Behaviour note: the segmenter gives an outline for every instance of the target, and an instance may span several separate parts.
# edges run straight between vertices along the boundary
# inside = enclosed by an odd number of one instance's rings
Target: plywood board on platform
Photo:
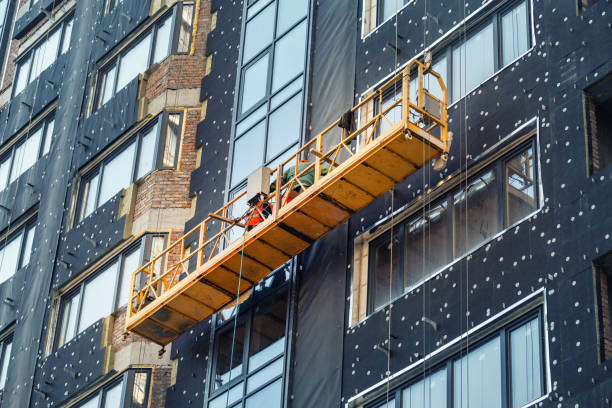
[[[417,169],[410,162],[399,155],[389,150],[383,148],[377,152],[365,161],[366,164],[384,174],[395,181],[400,182],[409,175],[413,173]]]
[[[159,344],[166,344],[173,340],[177,335],[177,334],[159,325],[149,318],[141,322],[135,327],[130,330]]]
[[[199,301],[192,298],[183,293],[170,301],[169,306],[170,308],[179,312],[195,320],[199,321],[214,312],[214,309],[208,305],[203,304]]]
[[[258,239],[250,244],[245,250],[245,254],[254,259],[275,269],[277,265],[283,264],[295,254],[289,255],[272,246],[267,244],[263,239]]]
[[[414,136],[412,140],[407,140],[403,138],[397,138],[385,147],[393,152],[398,154],[412,163],[418,166],[422,166],[441,152]]]
[[[316,220],[298,211],[296,211],[284,220],[284,224],[293,229],[307,236],[313,240],[317,240],[331,230],[330,228],[322,224]]]
[[[334,227],[341,224],[350,217],[351,213],[342,208],[341,208],[329,201],[327,201],[320,197],[316,197],[300,208],[300,211],[317,220],[325,225]]]
[[[191,318],[169,308],[170,307],[165,306],[156,311],[152,316],[153,320],[160,325],[169,329],[177,333],[181,333],[187,330],[195,324],[197,323],[197,320]]]
[[[227,269],[218,267],[208,273],[203,278],[226,291],[226,292],[234,294],[237,293],[238,285],[239,278],[237,274]],[[240,286],[242,291],[246,290],[253,285],[246,279],[242,279],[242,282]]]
[[[393,180],[377,170],[367,165],[363,164],[354,169],[348,174],[344,178],[348,181],[375,196],[379,196],[390,190],[394,185]]]
[[[326,196],[336,201],[345,207],[350,209],[355,212],[360,210],[373,201],[375,197],[344,180],[338,180],[323,191]]]
[[[291,254],[296,254],[307,248],[310,244],[302,239],[279,226],[275,226],[265,232],[265,233],[262,237],[268,244],[273,246],[284,252]]]
[[[217,289],[210,285],[198,281],[184,292],[190,297],[197,300],[202,303],[207,305],[212,308],[217,309],[231,300],[230,296],[222,291]]]

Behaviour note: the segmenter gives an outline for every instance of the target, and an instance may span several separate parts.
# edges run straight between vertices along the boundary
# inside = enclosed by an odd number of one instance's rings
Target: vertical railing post
[[[319,155],[315,155],[315,176],[314,180],[316,184],[320,179],[321,171],[321,165],[322,157],[319,157]],[[322,144],[322,133],[321,133],[317,135],[316,148],[319,153],[323,153]]]
[[[409,110],[410,88],[410,75],[409,71],[410,67],[408,67],[403,70],[402,75],[402,112],[404,124],[404,128],[408,128]]]
[[[419,62],[418,67],[418,89],[417,93],[418,101],[418,107],[423,110],[423,67]]]
[[[278,213],[282,204],[282,196],[281,192],[283,171],[283,163],[281,162],[277,168],[277,175],[275,183],[276,186],[275,191],[276,198],[275,196],[274,216],[273,219],[276,220],[278,216]]]
[[[130,290],[129,303],[127,310],[128,314],[127,318],[128,317],[129,319],[132,315],[133,311],[133,306],[135,287],[136,278],[136,274],[135,271],[132,275]]]
[[[196,256],[198,266],[200,266],[204,263],[205,253],[205,249],[204,245],[206,238],[206,221],[205,221],[200,224],[200,228],[198,242],[198,249],[199,253]]]

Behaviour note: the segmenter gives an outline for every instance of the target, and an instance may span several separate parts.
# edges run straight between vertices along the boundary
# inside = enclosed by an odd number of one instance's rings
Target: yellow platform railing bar
[[[406,140],[417,137],[424,141],[440,155],[447,155],[450,143],[448,130],[446,88],[440,75],[431,69],[431,64],[413,61],[351,109],[352,116],[359,119],[359,123],[350,130],[340,127],[341,119],[337,120],[272,170],[271,180],[275,187],[264,201],[272,206],[272,214],[251,231],[245,231],[246,217],[237,217],[236,208],[245,199],[246,191],[235,197],[139,268],[133,273],[126,320],[126,331],[133,330],[181,292],[187,281],[198,280],[206,276],[209,270],[223,265],[224,260],[240,251],[243,237],[246,245],[264,234],[266,230],[299,209],[302,205],[341,178],[343,174],[361,163],[376,152],[378,143],[388,136],[402,133]],[[424,78],[437,80],[443,98],[438,98],[424,88]],[[415,101],[410,100],[411,75],[416,77],[417,97]],[[314,183],[306,187],[301,179],[314,169]],[[228,300],[224,307],[235,301],[236,293],[226,292]],[[251,286],[257,284],[242,277]],[[389,101],[389,95],[396,96]]]

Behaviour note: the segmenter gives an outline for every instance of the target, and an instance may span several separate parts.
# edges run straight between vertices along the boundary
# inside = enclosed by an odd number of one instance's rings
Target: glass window
[[[274,23],[275,3],[273,2],[255,17],[247,23],[246,27],[243,56],[243,62],[247,62],[272,42],[273,37]]]
[[[434,272],[448,263],[450,251],[448,240],[449,234],[448,201],[438,202],[427,206],[414,218],[407,222],[404,228],[405,236],[405,255],[404,291],[408,290],[415,285],[421,282]]]
[[[264,150],[265,136],[265,122],[262,122],[256,126],[239,138],[234,144],[234,157],[239,157],[240,160],[233,160],[232,177],[232,184],[234,185],[244,179],[262,163]]]
[[[474,178],[466,188],[454,194],[454,212],[453,216],[455,236],[455,256],[460,256],[477,246],[501,230],[500,219],[498,185],[496,179],[496,174],[494,170],[490,170]]]
[[[5,388],[9,367],[12,348],[12,338],[8,338],[0,343],[0,392]]]
[[[536,318],[512,331],[510,335],[511,361],[512,407],[519,408],[539,397],[543,394],[543,390],[542,353],[540,347],[541,342],[540,323],[538,318]]]
[[[127,53],[123,55],[119,64],[119,72],[117,78],[117,92],[123,88],[133,79],[139,74],[145,71],[149,65],[149,56],[152,40],[152,35],[150,31],[146,36],[140,39]]]
[[[268,136],[266,151],[266,162],[270,161],[280,153],[284,151],[298,141],[301,130],[302,104],[302,93],[299,93],[270,115],[269,123]]]
[[[306,47],[306,36],[307,30],[306,21],[304,21],[276,43],[275,50],[275,54],[274,69],[272,85],[272,92],[276,91],[290,80],[294,78],[304,70]]]
[[[391,245],[390,233],[386,233],[370,243],[369,250],[370,273],[369,288],[371,295],[371,305],[372,311],[388,303],[393,299],[402,293],[403,281],[400,272],[400,258],[401,254],[400,239],[400,233],[397,227],[394,232],[393,245]],[[393,260],[391,263],[391,255],[393,255]]]
[[[132,408],[145,408],[145,405],[147,397],[148,373],[146,372],[137,372],[134,377],[134,384],[132,394]]]
[[[178,114],[170,114],[168,117],[168,126],[166,134],[166,142],[163,154],[163,160],[162,165],[165,167],[174,167],[176,164],[178,153],[181,130],[181,116]]]
[[[502,36],[502,42],[503,64],[505,66],[524,53],[529,47],[529,37],[528,20],[527,16],[528,10],[526,2],[522,2],[502,16],[501,22]]]
[[[51,147],[52,139],[53,141],[54,122],[54,118],[51,118],[47,123],[45,131],[44,142],[43,151],[43,155],[49,153]]]
[[[0,160],[0,191],[4,190],[8,184],[9,180],[8,181],[9,177],[11,161],[12,157],[10,155],[6,156]]]
[[[133,369],[129,369],[115,380],[109,383],[102,385],[98,390],[94,391],[94,396],[82,404],[76,407],[81,408],[144,408],[148,402],[149,371],[138,371]]]
[[[15,94],[20,93],[25,87],[28,83],[28,76],[30,68],[31,58],[29,56],[18,62],[18,66],[16,71],[15,90]]]
[[[490,23],[479,31],[471,36],[466,42],[453,49],[453,75],[452,80],[453,100],[456,101],[491,76],[495,70],[494,59],[494,49],[493,24]]]
[[[22,253],[22,257],[20,267],[24,267],[28,265],[30,260],[36,228],[36,225],[32,225],[27,229],[26,233],[23,252]]]
[[[285,318],[287,314],[287,302],[285,296],[280,296],[273,305],[266,304],[256,306],[252,322],[249,355],[249,372],[252,372],[263,365],[284,352],[285,336]]]
[[[16,148],[14,163],[12,168],[10,182],[14,181],[21,175],[35,164],[39,156],[39,150],[41,143],[43,128],[39,126],[25,141]]]
[[[241,96],[242,100],[241,109],[242,113],[246,112],[258,102],[264,98],[267,92],[267,78],[268,70],[269,54],[266,54],[256,62],[248,68],[244,70],[243,88]]]
[[[498,337],[494,339],[470,352],[465,356],[453,363],[453,373],[454,385],[453,400],[455,408],[501,408],[502,404],[501,356],[500,353],[500,339]]]
[[[191,43],[192,32],[193,16],[194,9],[193,5],[183,5],[182,13],[180,20],[178,41],[177,52],[182,53],[189,52],[189,48]]]
[[[99,406],[100,397],[101,396],[97,395],[89,400],[83,404],[78,406],[78,408],[98,408]]]
[[[99,106],[101,106],[110,100],[114,93],[115,82],[116,74],[116,64],[112,64],[102,75],[101,86],[101,96],[99,102]]]
[[[392,16],[401,8],[406,4],[408,0],[381,0],[381,8],[382,12],[379,19],[379,22],[383,22]]]
[[[69,48],[71,40],[71,37],[74,20],[73,18],[70,18],[66,24],[65,26],[63,39],[62,44],[61,52],[62,54],[67,52]]]
[[[282,383],[281,378],[270,385],[259,391],[252,396],[247,398],[245,406],[247,408],[258,408],[262,407],[271,408],[280,408],[282,400]]]
[[[301,19],[307,15],[308,12],[309,0],[278,0],[277,32],[277,35],[282,35],[287,29],[291,27]]]
[[[145,245],[145,242],[150,242],[159,236],[165,240],[165,236],[146,235],[143,239],[126,249],[85,280],[61,298],[61,313],[59,317],[59,321],[56,346],[60,347],[70,340],[78,333],[84,330],[100,319],[119,309],[127,304],[130,292],[133,274],[143,262],[145,247],[149,248],[153,245]],[[106,294],[101,298],[100,293]]]
[[[0,283],[4,282],[12,277],[16,273],[18,269],[27,265],[30,259],[32,248],[32,242],[34,238],[35,225],[35,221],[30,221],[26,224],[7,236],[5,235],[0,241]]]
[[[138,162],[138,166],[136,178],[139,179],[143,177],[154,169],[155,165],[155,151],[158,129],[158,125],[156,122],[142,137]]]
[[[97,207],[96,198],[98,190],[99,182],[99,176],[100,175],[96,174],[88,180],[85,184],[83,194],[84,200],[84,204],[82,205],[82,209],[80,217],[82,219],[90,215]]]
[[[228,383],[230,378],[235,379],[241,376],[244,351],[245,333],[246,328],[244,323],[236,325],[235,336],[234,335],[233,325],[231,325],[232,329],[228,329],[219,336],[218,341],[217,357],[215,371],[214,387],[218,388]]]
[[[104,203],[130,184],[131,180],[131,173],[125,170],[133,168],[135,149],[135,143],[132,143],[103,167],[102,178],[100,190],[100,197],[99,202]]]
[[[535,177],[536,177],[534,159],[533,148],[531,147],[526,150],[518,154],[506,162],[506,178],[507,182],[506,187],[507,213],[507,224],[511,225],[530,214],[537,209],[537,195]]]
[[[172,19],[168,16],[162,23],[157,26],[157,32],[156,36],[154,54],[153,63],[159,63],[169,55],[170,55],[172,42],[172,35],[171,31],[172,25]]]
[[[123,387],[123,382],[120,382],[109,389],[105,392],[104,397],[104,402],[101,408],[116,408],[121,407],[121,403]]]
[[[447,375],[446,370],[441,370],[436,373],[427,377],[408,387],[402,391],[402,408],[447,408]]]
[[[106,316],[112,312],[113,297],[108,295],[114,292],[116,277],[118,270],[118,264],[114,262],[92,280],[86,283],[83,292],[83,297],[78,327],[79,332],[90,326],[99,319]],[[104,296],[99,295],[104,294]]]

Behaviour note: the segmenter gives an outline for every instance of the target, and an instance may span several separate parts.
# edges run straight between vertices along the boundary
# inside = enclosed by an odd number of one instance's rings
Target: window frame
[[[285,400],[286,386],[286,369],[288,361],[288,346],[290,341],[291,331],[290,323],[291,317],[291,278],[282,275],[288,267],[293,275],[294,265],[290,264],[282,267],[270,275],[258,285],[263,288],[266,281],[271,280],[273,291],[265,294],[261,297],[254,300],[252,298],[240,304],[238,312],[236,327],[244,323],[245,331],[243,346],[242,366],[240,374],[232,377],[230,381],[215,388],[215,379],[218,361],[220,339],[222,335],[233,331],[235,318],[235,308],[231,315],[221,322],[220,314],[216,314],[212,351],[210,356],[209,384],[206,388],[207,395],[205,407],[209,407],[210,403],[241,383],[242,390],[240,399],[228,404],[232,406],[238,403],[240,407],[247,399],[277,381],[281,380],[281,401]],[[266,303],[271,297],[279,301],[281,292],[286,302],[285,328],[283,351],[272,357],[264,363],[251,371],[249,371],[249,362],[254,313],[257,306]],[[246,392],[248,380],[280,360],[283,360],[283,369],[281,374],[276,375],[249,392]],[[273,280],[277,278],[283,280],[275,286]]]
[[[391,302],[430,279],[439,271],[446,268],[451,264],[469,255],[498,235],[520,223],[527,217],[540,210],[542,205],[540,193],[541,187],[540,177],[539,148],[537,141],[537,132],[527,131],[525,140],[519,141],[513,146],[480,167],[470,171],[465,183],[460,183],[452,186],[427,202],[433,207],[440,202],[446,201],[449,207],[446,212],[447,235],[446,240],[448,261],[441,267],[428,272],[427,277],[409,287],[405,286],[406,279],[405,274],[410,272],[402,262],[405,258],[406,238],[404,230],[404,225],[418,218],[422,215],[421,207],[413,209],[393,226],[394,231],[402,231],[398,234],[399,244],[398,275],[401,279],[402,286],[399,291],[400,295],[392,297]],[[458,253],[455,227],[455,218],[456,204],[454,200],[455,195],[465,190],[465,186],[470,184],[480,176],[493,171],[496,184],[495,188],[498,200],[497,211],[497,219],[499,227],[494,233],[474,246],[467,248],[464,253]],[[533,177],[534,183],[534,189],[535,209],[527,215],[514,222],[509,222],[507,168],[506,163],[521,153],[527,151],[532,148],[534,171]],[[366,314],[368,316],[388,306],[390,302],[382,302],[380,306],[375,307],[375,285],[369,284],[375,280],[376,272],[373,267],[374,258],[370,253],[370,245],[378,240],[383,241],[390,238],[390,228],[381,228],[382,232],[375,234],[362,244],[368,246],[367,281],[367,291],[365,295],[367,299]]]
[[[98,63],[93,77],[90,95],[90,101],[88,104],[87,117],[99,109],[103,106],[105,82],[109,79],[103,75],[114,69],[113,89],[107,102],[111,100],[121,89],[117,89],[117,80],[120,73],[122,59],[136,46],[149,35],[151,36],[151,41],[148,52],[147,68],[141,74],[147,71],[157,63],[154,62],[156,45],[158,40],[159,27],[169,18],[171,22],[170,31],[170,44],[168,55],[156,64],[162,64],[170,55],[185,55],[190,53],[177,51],[179,40],[180,25],[177,20],[181,18],[184,6],[192,6],[192,32],[196,17],[195,10],[195,3],[182,1],[176,3],[169,8],[162,11],[144,28],[135,35],[125,40],[117,47],[118,51],[113,52],[111,56],[103,59]],[[190,41],[186,48],[190,48],[194,40],[191,34]],[[115,1],[115,6],[123,0],[107,0],[107,4],[113,1]]]
[[[132,403],[129,398],[133,394],[135,375],[141,373],[147,373],[146,391],[144,405],[146,407],[151,399],[150,387],[152,380],[152,370],[149,368],[130,368],[98,387],[81,400],[74,405],[75,408],[80,408],[95,398],[98,398],[98,407],[105,408],[106,396],[108,391],[121,383],[121,399],[119,408],[127,407],[126,403],[129,403],[130,408]]]
[[[11,97],[14,97],[25,89],[45,71],[43,69],[36,77],[32,78],[31,77],[33,69],[32,58],[34,54],[51,36],[57,29],[61,31],[58,42],[58,46],[54,62],[48,66],[45,70],[54,65],[59,57],[64,54],[62,49],[65,41],[66,27],[70,21],[74,25],[75,11],[70,11],[58,22],[51,27],[33,44],[15,60],[15,67],[12,84]],[[26,82],[22,90],[18,91],[16,89],[18,80],[21,74],[20,70],[22,66],[27,60],[28,65]],[[70,33],[72,36],[72,28]]]
[[[0,234],[0,252],[2,254],[0,259],[4,259],[3,251],[6,249],[7,245],[17,238],[19,241],[19,247],[17,255],[16,269],[12,273],[6,280],[0,282],[1,285],[11,279],[20,270],[27,267],[31,261],[29,258],[27,264],[23,264],[25,253],[24,251],[27,244],[28,233],[33,229],[36,234],[37,212],[36,213],[29,215],[16,227],[11,230],[6,230]],[[30,248],[31,252],[34,248]],[[32,252],[28,255],[31,256]]]
[[[2,370],[5,362],[8,357],[7,370],[10,369],[11,358],[11,354],[13,354],[12,346],[14,342],[14,332],[15,328],[14,324],[9,326],[9,328],[0,335],[0,377],[2,374]],[[7,372],[5,379],[5,383],[0,390],[0,405],[2,402],[5,387],[9,377]],[[8,356],[5,353],[5,349],[9,343],[11,344],[10,353]]]
[[[423,369],[414,371],[414,376],[395,387],[389,392],[389,401],[394,400],[396,408],[403,408],[403,391],[422,380],[442,371],[446,371],[446,408],[454,407],[454,363],[469,355],[473,351],[496,339],[500,340],[500,360],[501,378],[500,387],[502,407],[507,408],[512,407],[512,348],[510,336],[512,332],[533,320],[537,318],[540,336],[538,343],[540,360],[540,378],[542,386],[542,394],[538,397],[523,406],[530,406],[546,396],[550,392],[547,382],[548,378],[547,371],[548,359],[546,353],[545,343],[547,339],[545,332],[545,316],[542,304],[538,305],[520,316],[486,334],[474,342],[470,341],[468,346],[467,339],[450,353],[444,356],[441,360],[427,366],[426,375]],[[383,393],[359,406],[363,408],[384,408],[387,396]]]
[[[158,170],[173,170],[179,168],[181,147],[184,135],[184,129],[185,111],[173,109],[164,111],[128,134],[117,143],[101,153],[93,166],[89,167],[78,176],[79,180],[77,192],[75,196],[75,222],[79,223],[87,218],[108,201],[99,203],[105,167],[134,143],[134,158],[130,172],[130,184],[139,184],[151,174]],[[174,162],[174,166],[165,166],[163,162],[165,149],[168,139],[168,129],[169,115],[180,115],[179,124],[180,132],[178,136]],[[151,170],[138,178],[138,168],[140,163],[144,136],[156,126],[155,145],[153,149],[153,165]],[[94,177],[98,177],[94,199],[94,207],[90,214],[84,214],[88,203],[88,184]]]
[[[78,282],[74,284],[71,288],[60,294],[55,301],[57,305],[57,312],[54,320],[55,324],[52,332],[53,338],[51,342],[52,350],[57,350],[67,344],[78,336],[82,331],[86,330],[89,326],[79,330],[79,323],[81,316],[83,304],[83,296],[86,285],[94,280],[114,264],[117,264],[117,270],[113,287],[112,310],[110,314],[116,313],[127,305],[118,305],[120,293],[121,284],[126,273],[130,273],[125,270],[125,259],[136,251],[140,251],[138,262],[141,266],[150,256],[152,239],[155,237],[164,237],[164,242],[167,247],[168,233],[147,233],[137,240],[131,243],[121,251],[102,263],[86,274],[85,278],[77,278]],[[76,296],[80,297],[76,305],[77,309],[74,321],[74,331],[69,340],[66,340],[67,335],[64,331],[64,318],[66,314],[65,305],[72,301]]]

